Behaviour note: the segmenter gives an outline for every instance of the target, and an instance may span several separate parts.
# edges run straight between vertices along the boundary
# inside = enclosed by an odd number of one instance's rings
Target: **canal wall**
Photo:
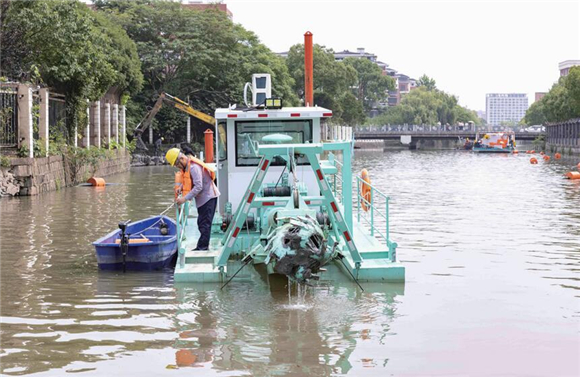
[[[556,154],[556,152],[563,154],[576,155],[576,156],[580,155],[580,117],[563,122],[551,123],[546,124],[546,150]]]
[[[32,196],[85,182],[92,176],[104,177],[129,170],[131,161],[131,154],[123,149],[110,151],[110,155],[97,161],[87,162],[74,161],[61,155],[42,158],[15,158],[10,160],[11,167],[0,168],[0,196],[16,195],[25,196]]]

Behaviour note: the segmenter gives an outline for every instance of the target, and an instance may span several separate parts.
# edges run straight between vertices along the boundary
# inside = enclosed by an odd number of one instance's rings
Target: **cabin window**
[[[219,161],[222,161],[227,159],[227,129],[226,122],[222,121],[218,123],[218,139],[219,157]]]
[[[312,120],[275,120],[271,121],[240,121],[235,123],[236,143],[236,166],[257,166],[261,158],[257,153],[258,144],[262,142],[262,137],[273,134],[281,134],[290,136],[293,140],[288,143],[312,143],[313,139],[312,132]],[[285,161],[278,159],[272,162],[272,166],[281,166],[285,165]],[[297,160],[297,164],[307,164],[307,159],[302,157]]]

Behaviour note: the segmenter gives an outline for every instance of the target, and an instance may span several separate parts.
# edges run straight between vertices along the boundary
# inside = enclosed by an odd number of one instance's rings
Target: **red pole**
[[[304,34],[305,76],[305,103],[306,107],[314,106],[313,99],[313,42],[313,34],[309,31]]]
[[[205,162],[208,163],[212,163],[214,159],[214,153],[213,136],[214,134],[212,130],[208,129],[204,132],[205,154]]]

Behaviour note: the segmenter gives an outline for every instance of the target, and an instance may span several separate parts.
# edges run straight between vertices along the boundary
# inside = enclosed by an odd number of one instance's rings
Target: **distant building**
[[[571,67],[576,66],[580,66],[580,60],[567,60],[559,63],[560,76],[567,76]]]
[[[547,93],[548,92],[535,92],[535,102],[536,102],[542,99]]]
[[[370,60],[372,62],[377,62],[377,56],[374,54],[365,52],[365,48],[357,48],[357,52],[352,52],[348,50],[346,50],[339,52],[334,52],[335,60],[340,61],[344,60],[344,59],[349,57],[356,58],[362,58]]]
[[[382,103],[376,104],[380,107],[395,106],[399,104],[403,95],[409,92],[417,86],[416,80],[405,75],[390,67],[387,63],[377,60],[377,55],[365,51],[365,48],[359,47],[356,52],[345,50],[338,52],[334,52],[335,61],[342,61],[347,58],[366,59],[376,64],[382,71],[383,75],[392,77],[395,81],[395,90],[389,91],[388,102],[386,103]],[[279,56],[287,58],[289,51],[278,53]]]
[[[486,112],[482,110],[477,110],[479,111],[476,111],[478,118],[486,120],[487,119],[486,116]]]
[[[524,117],[529,105],[528,102],[527,94],[521,93],[511,93],[507,94],[503,93],[491,93],[486,95],[486,121],[488,125],[494,126],[498,126],[502,124],[502,122],[519,122]]]

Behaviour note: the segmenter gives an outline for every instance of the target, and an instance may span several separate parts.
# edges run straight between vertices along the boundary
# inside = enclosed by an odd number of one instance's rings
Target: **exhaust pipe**
[[[313,99],[313,45],[312,40],[313,34],[308,31],[304,35],[304,46],[305,68],[305,106],[308,107],[314,106]]]

